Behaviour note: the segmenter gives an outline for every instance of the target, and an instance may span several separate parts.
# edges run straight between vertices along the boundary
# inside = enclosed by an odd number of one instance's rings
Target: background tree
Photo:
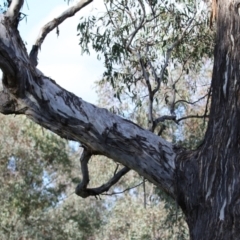
[[[8,117],[0,116],[1,126],[6,126],[0,130],[1,137],[0,141],[1,169],[0,184],[1,182],[0,192],[3,197],[0,200],[1,207],[0,216],[1,221],[0,228],[0,235],[1,239],[51,239],[55,238],[60,239],[86,239],[90,236],[94,235],[94,231],[97,231],[102,221],[100,218],[100,211],[103,206],[103,202],[90,203],[86,206],[72,201],[65,202],[65,199],[72,195],[72,186],[76,176],[72,170],[74,165],[79,163],[74,162],[74,153],[68,146],[67,141],[64,140],[25,119],[21,118]],[[90,216],[94,214],[94,219]],[[77,232],[73,228],[77,229]]]
[[[162,116],[153,116],[154,96],[160,88],[165,76],[170,83],[173,101],[169,101],[169,95],[165,98],[170,105],[170,114],[168,118],[179,122],[176,110],[176,79],[169,77],[167,67],[172,56],[178,68],[185,62],[179,61],[185,52],[191,52],[192,48],[181,49],[190,37],[194,38],[195,34],[194,29],[202,24],[197,24],[199,12],[189,11],[184,15],[179,9],[168,3],[160,4],[140,1],[130,2],[131,12],[124,1],[119,3],[124,9],[121,16],[119,10],[117,16],[121,25],[125,25],[123,13],[127,12],[133,30],[126,39],[121,32],[117,32],[124,45],[112,45],[111,56],[105,55],[105,63],[107,67],[106,81],[114,85],[113,76],[118,78],[119,70],[116,75],[112,70],[119,59],[119,52],[126,57],[121,59],[136,61],[136,71],[134,75],[141,83],[146,85],[148,102],[147,107],[147,130],[132,122],[109,112],[105,109],[95,107],[63,89],[36,68],[38,51],[47,34],[67,18],[91,2],[86,0],[81,1],[44,26],[29,55],[27,53],[17,29],[19,19],[19,11],[24,1],[20,0],[13,0],[5,13],[0,15],[1,20],[0,29],[0,66],[3,72],[3,90],[0,95],[0,111],[5,114],[23,114],[37,123],[65,138],[81,142],[84,150],[80,160],[83,178],[76,190],[76,194],[85,198],[91,195],[98,195],[106,191],[131,169],[135,171],[164,191],[178,203],[184,212],[189,227],[191,239],[237,239],[240,233],[238,202],[239,190],[238,186],[239,178],[239,143],[239,93],[239,63],[238,48],[239,4],[230,0],[214,2],[210,27],[215,19],[217,29],[214,56],[214,63],[211,87],[211,108],[207,130],[201,145],[194,150],[186,150],[180,146],[175,146],[154,133],[158,123],[163,120]],[[169,22],[168,31],[171,38],[165,43],[167,47],[162,64],[151,60],[149,50],[151,43],[147,39],[143,39],[146,44],[141,47],[140,30],[149,18],[164,26],[164,20]],[[92,155],[104,155],[123,165],[106,184],[96,188],[88,188],[89,178],[88,163]],[[174,22],[169,14],[161,11],[162,7],[174,15]],[[79,30],[88,38],[88,34],[80,24]],[[182,26],[182,19],[188,22],[183,30]],[[117,18],[111,14],[108,10],[107,15],[111,18]],[[121,67],[127,66],[127,62],[119,63]],[[121,92],[117,91],[115,96],[120,98]],[[114,9],[114,2],[105,2],[110,4]],[[91,30],[92,19],[87,29]],[[160,12],[158,17],[155,5]],[[202,52],[211,54],[211,50]],[[150,10],[145,10],[148,4]],[[114,36],[108,40],[114,41]],[[207,109],[202,116],[207,115]],[[181,101],[188,101],[182,97]],[[141,11],[135,12],[138,7]],[[160,70],[156,71],[159,64]],[[117,31],[120,25],[116,25]],[[151,36],[147,32],[146,37]],[[162,50],[165,46],[163,41]],[[196,50],[202,51],[200,47]],[[151,38],[155,39],[156,34]]]

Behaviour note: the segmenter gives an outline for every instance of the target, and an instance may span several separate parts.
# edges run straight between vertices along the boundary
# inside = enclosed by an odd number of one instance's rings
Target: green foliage
[[[141,6],[141,1],[122,1],[118,3],[114,1],[105,1],[106,11],[100,17],[92,16],[82,19],[77,28],[79,32],[80,39],[79,43],[83,52],[90,54],[90,48],[97,52],[99,58],[104,57],[105,69],[101,83],[109,82],[115,90],[115,96],[119,99],[124,92],[128,92],[133,99],[136,94],[134,91],[136,85],[139,80],[141,73],[141,69],[139,61],[141,58],[146,64],[150,62],[152,66],[147,70],[149,75],[155,74],[159,77],[161,77],[160,82],[168,82],[168,69],[164,69],[164,60],[169,50],[175,43],[170,60],[177,66],[183,66],[184,74],[197,68],[199,61],[202,62],[202,57],[211,57],[213,48],[213,33],[206,26],[207,23],[206,14],[198,11],[199,6],[193,2],[179,1],[174,4],[167,1],[157,1],[152,5],[147,1],[143,1]],[[164,74],[161,76],[162,70]],[[134,40],[130,41],[131,37]],[[152,77],[153,82],[155,77]]]
[[[211,59],[214,43],[214,33],[208,26],[208,13],[207,8],[204,4],[193,1],[178,1],[173,4],[168,1],[157,1],[153,3],[148,1],[105,1],[106,11],[81,19],[77,28],[79,32],[79,43],[83,53],[98,52],[98,59],[103,59],[105,68],[102,78],[97,83],[97,89],[99,96],[99,105],[105,107],[107,106],[109,110],[136,122],[141,126],[150,129],[173,143],[177,143],[189,148],[194,148],[198,146],[204,134],[207,122],[207,118],[188,119],[183,122],[163,121],[154,126],[154,121],[163,115],[175,115],[177,119],[187,116],[207,115],[207,94],[210,88],[210,71],[212,64]],[[174,96],[174,105],[170,106],[166,104],[166,96]]]
[[[71,184],[71,180],[75,175],[72,174],[74,161],[72,159],[74,152],[68,147],[68,142],[30,122],[23,118],[5,117],[1,115],[0,120],[1,127],[0,132],[1,137],[0,140],[0,193],[2,197],[0,200],[1,207],[0,216],[1,221],[0,226],[0,239],[18,239],[26,237],[29,239],[68,239],[73,235],[72,239],[86,239],[85,237],[92,235],[95,230],[99,228],[101,221],[100,215],[98,211],[101,207],[89,206],[78,209],[73,209],[71,202],[66,203],[64,199],[72,192],[74,188]],[[67,227],[62,228],[63,224]]]

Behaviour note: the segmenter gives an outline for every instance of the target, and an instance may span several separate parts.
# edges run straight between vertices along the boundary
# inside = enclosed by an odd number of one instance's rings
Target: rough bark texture
[[[4,114],[24,114],[35,122],[65,138],[80,142],[93,153],[105,155],[127,167],[136,171],[157,186],[162,188],[176,200],[184,211],[189,226],[191,239],[218,240],[240,239],[240,169],[239,165],[240,133],[240,46],[239,38],[240,28],[240,20],[239,11],[240,3],[232,0],[217,0],[217,28],[216,45],[214,55],[215,59],[212,82],[212,103],[209,124],[203,144],[197,150],[190,152],[174,149],[172,145],[161,138],[129,121],[112,114],[105,109],[101,109],[86,102],[60,87],[51,79],[47,77],[35,67],[36,63],[29,58],[18,32],[13,23],[16,19],[15,14],[0,15],[0,67],[4,72],[3,84],[4,88],[0,95],[0,111]],[[22,1],[15,0],[17,10]],[[11,12],[15,11],[13,6]]]
[[[2,15],[0,19],[1,23],[0,28],[0,66],[4,74],[3,81],[4,89],[0,95],[1,102],[0,111],[4,114],[24,114],[33,121],[67,139],[78,141],[95,153],[104,155],[136,171],[158,186],[166,190],[170,195],[174,196],[174,183],[175,155],[172,145],[161,138],[129,121],[112,114],[105,109],[98,108],[84,101],[73,94],[63,89],[59,86],[51,79],[45,76],[31,63],[17,30],[11,28],[9,19]]]
[[[216,43],[214,55],[214,65],[212,81],[212,101],[210,119],[204,142],[198,150],[178,158],[176,166],[178,178],[178,188],[179,202],[186,215],[190,231],[191,239],[240,239],[240,170],[239,166],[240,134],[240,66],[240,46],[239,42],[240,22],[240,17],[238,12],[239,4],[238,2],[227,0],[218,0],[217,5],[218,6]]]

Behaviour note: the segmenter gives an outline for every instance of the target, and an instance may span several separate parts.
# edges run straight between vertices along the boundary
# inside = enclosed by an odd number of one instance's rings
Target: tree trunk
[[[240,46],[239,37],[240,29],[239,2],[235,4],[230,0],[218,0],[216,44],[214,54],[214,65],[212,81],[212,99],[210,119],[204,142],[198,150],[178,157],[176,166],[178,179],[178,195],[179,203],[186,214],[187,220],[189,226],[191,239],[218,240],[240,239],[240,169],[239,165],[240,159],[240,85]]]
[[[204,142],[197,150],[189,152],[180,149],[176,150],[172,145],[161,138],[129,121],[117,116],[86,102],[58,86],[53,80],[47,77],[35,67],[37,61],[31,61],[26,51],[16,27],[13,23],[16,19],[16,11],[11,11],[4,15],[0,15],[0,67],[4,72],[3,84],[4,88],[0,95],[0,111],[4,114],[24,114],[35,122],[65,138],[80,142],[94,154],[101,154],[109,157],[136,171],[157,186],[162,188],[177,201],[185,213],[187,222],[189,226],[191,239],[196,240],[219,240],[240,239],[240,169],[239,165],[240,137],[240,42],[238,42],[240,34],[240,2],[231,0],[217,0],[217,26],[216,43],[214,55],[214,66],[212,82],[212,99],[209,123]],[[23,1],[15,0],[17,10]]]

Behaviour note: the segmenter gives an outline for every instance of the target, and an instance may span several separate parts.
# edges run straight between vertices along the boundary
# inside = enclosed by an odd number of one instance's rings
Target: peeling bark
[[[109,181],[110,186],[119,177],[130,169],[134,170],[156,185],[164,190],[177,201],[185,213],[190,232],[191,239],[220,240],[239,239],[240,233],[240,168],[239,164],[240,134],[240,53],[239,35],[240,29],[239,2],[231,0],[220,0],[216,1],[217,31],[214,59],[215,57],[212,84],[212,102],[208,128],[203,144],[197,150],[188,152],[182,149],[178,149],[163,139],[131,122],[111,113],[105,109],[99,108],[86,102],[80,98],[62,88],[53,80],[45,76],[36,66],[37,52],[29,56],[13,21],[18,12],[23,1],[15,0],[6,15],[0,15],[0,67],[3,72],[3,89],[0,93],[0,112],[4,114],[23,114],[42,126],[67,139],[81,142],[85,148],[89,150],[88,154],[82,156],[82,164],[85,168],[90,154],[102,154],[125,166],[116,177]],[[78,185],[76,192],[84,197],[93,191],[85,191],[88,181],[88,172],[85,170],[85,181]]]
[[[240,18],[238,10],[239,3],[234,1],[226,0],[217,0],[217,30],[216,43],[214,55],[214,65],[212,81],[212,102],[209,123],[204,142],[197,151],[190,153],[185,156],[179,156],[176,164],[178,183],[177,188],[181,197],[179,202],[185,212],[190,231],[191,239],[240,239],[240,181],[240,159],[239,155],[240,145],[240,84],[240,46],[239,42],[240,22]]]
[[[174,183],[175,179],[174,171],[175,167],[175,153],[172,145],[161,138],[129,121],[111,113],[105,109],[98,108],[95,106],[84,101],[80,98],[62,88],[53,80],[47,77],[33,65],[23,45],[18,31],[9,27],[7,18],[3,14],[0,18],[1,23],[0,28],[0,55],[1,53],[0,66],[4,73],[3,81],[4,89],[0,95],[1,102],[0,109],[3,114],[15,113],[16,114],[24,114],[35,122],[64,138],[80,142],[96,154],[102,154],[136,171],[147,179],[163,189],[174,197],[175,193]]]

